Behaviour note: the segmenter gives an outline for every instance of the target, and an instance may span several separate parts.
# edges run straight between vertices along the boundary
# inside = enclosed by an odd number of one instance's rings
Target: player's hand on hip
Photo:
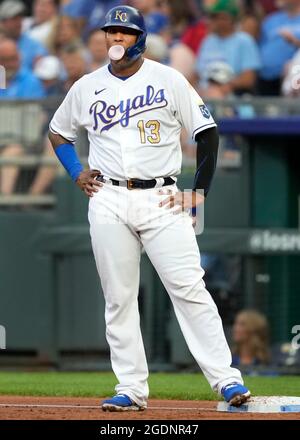
[[[103,186],[103,184],[95,179],[98,176],[102,173],[98,170],[85,170],[81,172],[76,181],[77,184],[84,193],[89,197],[93,197],[94,193],[98,192],[99,188]]]
[[[158,191],[158,194],[163,195],[170,195],[162,200],[159,204],[160,207],[164,207],[167,209],[176,208],[173,210],[173,214],[179,214],[187,209],[195,208],[195,207],[204,202],[204,196],[197,192],[189,191],[183,192],[179,191],[174,194],[171,189],[162,189]]]

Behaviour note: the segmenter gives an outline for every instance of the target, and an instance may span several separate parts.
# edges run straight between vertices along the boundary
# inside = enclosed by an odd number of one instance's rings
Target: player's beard
[[[126,52],[122,59],[118,61],[114,61],[114,63],[118,70],[124,70],[131,67],[132,66],[140,60],[140,56],[138,59],[132,60],[131,59],[127,57]]]

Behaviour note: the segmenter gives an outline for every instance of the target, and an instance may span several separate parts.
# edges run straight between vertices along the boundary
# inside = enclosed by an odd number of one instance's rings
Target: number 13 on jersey
[[[147,141],[152,144],[156,144],[160,143],[161,139],[160,134],[160,122],[156,120],[150,120],[146,122],[143,120],[139,120],[137,124],[138,129],[139,127],[141,143],[146,145]]]

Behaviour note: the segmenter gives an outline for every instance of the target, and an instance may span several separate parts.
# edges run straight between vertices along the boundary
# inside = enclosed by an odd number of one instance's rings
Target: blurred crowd
[[[267,319],[263,314],[255,310],[245,309],[238,313],[235,318],[232,331],[232,339],[233,345],[232,349],[233,359],[233,365],[238,366],[251,366],[268,365],[271,361],[269,326]]]
[[[172,0],[127,0],[123,2],[136,7],[145,15],[148,37],[146,57],[173,66],[184,74],[204,98],[223,98],[231,94],[282,95],[298,95],[297,69],[300,58],[300,0]],[[0,5],[0,64],[6,68],[8,86],[6,91],[1,91],[0,97],[35,98],[66,93],[73,83],[83,75],[96,69],[107,63],[104,32],[99,30],[106,13],[112,7],[120,4],[123,0],[35,0],[23,2],[19,0],[1,0]]]
[[[300,348],[295,346],[289,341],[273,344],[271,342],[270,326],[267,317],[257,310],[251,309],[243,309],[236,314],[232,328],[231,340],[232,342],[232,365],[242,368],[247,372],[253,374],[263,373],[264,374],[278,374],[279,371],[299,371],[300,363]]]
[[[123,2],[139,9],[145,17],[148,34],[146,57],[169,65],[182,72],[204,99],[221,99],[237,95],[281,96],[300,96],[300,0],[125,0]],[[0,65],[6,69],[6,89],[0,89],[0,99],[34,99],[64,96],[73,84],[85,74],[91,72],[108,63],[105,41],[105,34],[100,28],[106,14],[111,7],[121,4],[122,0],[0,0]],[[13,192],[18,172],[16,168],[3,166],[0,173],[0,193],[9,195]],[[53,178],[53,170],[44,167],[30,189],[30,194],[42,194]],[[22,155],[23,148],[18,141],[3,145],[0,138],[0,157]],[[188,137],[183,133],[183,152],[194,160],[195,149]],[[53,154],[46,136],[47,123],[51,116],[50,111],[45,117],[45,128],[43,150],[46,157]]]

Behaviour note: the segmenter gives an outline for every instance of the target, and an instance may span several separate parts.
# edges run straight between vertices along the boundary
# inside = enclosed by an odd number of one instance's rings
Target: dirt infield
[[[164,400],[149,400],[147,411],[124,413],[111,413],[103,412],[98,405],[101,399],[89,398],[58,398],[42,397],[0,396],[0,420],[125,420],[139,419],[142,420],[202,420],[221,419],[228,420],[236,419],[241,420],[250,419],[300,420],[300,413],[278,414],[254,414],[246,413],[235,414],[216,412],[216,402],[204,401],[186,401]]]

